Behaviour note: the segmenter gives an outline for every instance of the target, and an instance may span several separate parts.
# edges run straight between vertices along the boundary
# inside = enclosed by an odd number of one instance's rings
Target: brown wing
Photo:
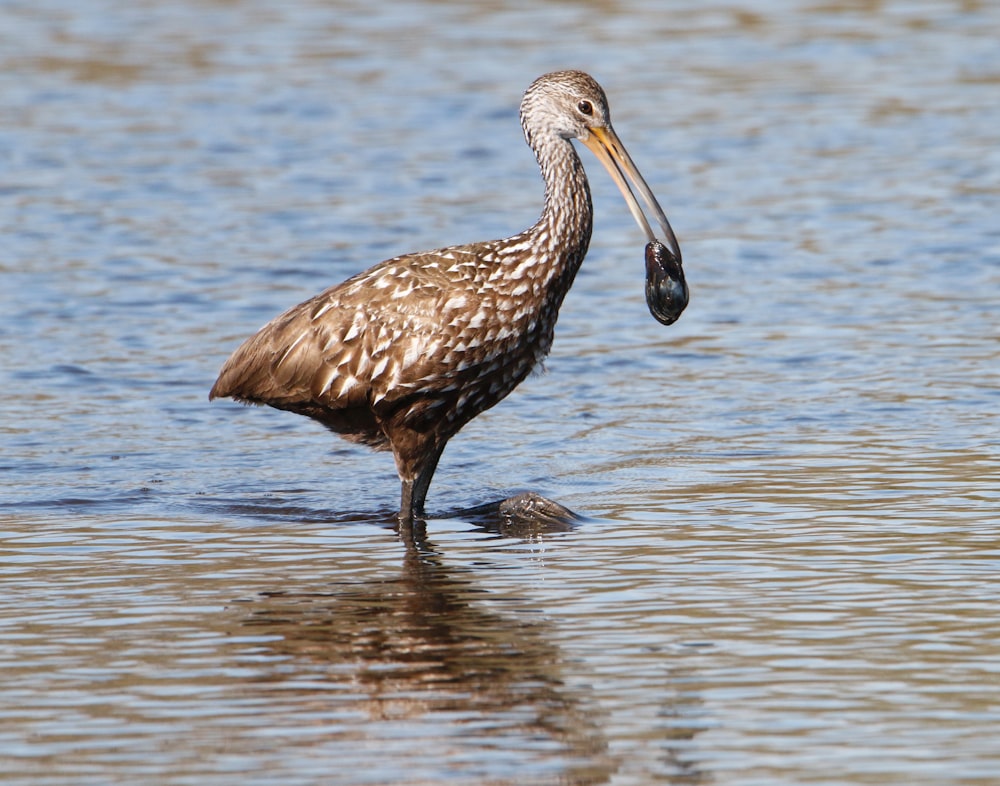
[[[264,404],[306,415],[349,438],[382,448],[387,445],[372,409],[420,393],[456,387],[455,375],[480,360],[481,346],[468,340],[470,325],[477,327],[476,313],[481,312],[474,280],[454,274],[456,256],[472,265],[472,256],[457,248],[391,259],[292,308],[263,327],[236,350],[224,365],[209,397],[230,397],[245,403]]]

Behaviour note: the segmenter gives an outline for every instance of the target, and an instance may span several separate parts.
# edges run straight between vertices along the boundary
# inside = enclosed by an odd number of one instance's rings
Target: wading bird
[[[660,206],[613,130],[605,92],[593,78],[579,71],[561,71],[541,76],[525,91],[519,112],[526,141],[536,156],[545,185],[544,208],[537,224],[509,238],[404,255],[387,260],[282,313],[239,347],[225,363],[208,398],[228,397],[247,404],[265,405],[311,417],[347,440],[393,452],[402,487],[399,520],[406,524],[423,515],[425,497],[445,445],[468,421],[505,398],[549,352],[560,307],[589,248],[593,214],[588,180],[571,140],[575,138],[588,147],[611,174],[648,241],[655,241],[654,234],[625,178],[632,182],[658,222],[671,253],[680,258],[678,243]]]

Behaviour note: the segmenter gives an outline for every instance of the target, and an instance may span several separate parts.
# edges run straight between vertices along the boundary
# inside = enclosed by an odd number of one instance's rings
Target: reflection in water
[[[709,783],[712,779],[701,763],[692,756],[691,743],[699,732],[704,731],[704,723],[697,720],[703,713],[701,694],[689,686],[694,677],[686,670],[671,673],[667,701],[660,711],[660,727],[665,730],[662,754],[668,775],[666,780],[671,784],[685,784],[689,785]]]
[[[394,721],[406,721],[412,725],[435,714],[441,716],[434,733],[461,734],[460,740],[426,742],[440,752],[472,746],[516,752],[519,761],[563,762],[560,782],[579,784],[605,783],[615,768],[593,708],[563,684],[561,652],[550,642],[544,621],[494,612],[485,606],[483,591],[443,565],[421,534],[409,537],[401,571],[397,577],[332,586],[320,591],[273,591],[258,597],[241,625],[259,633],[281,637],[265,644],[269,655],[279,656],[266,679],[290,683],[307,676],[302,690],[316,691],[316,702],[333,695],[330,717],[355,717],[365,739],[399,733]],[[349,683],[349,693],[326,693],[315,689],[316,678]],[[419,748],[422,742],[410,738],[408,745]]]

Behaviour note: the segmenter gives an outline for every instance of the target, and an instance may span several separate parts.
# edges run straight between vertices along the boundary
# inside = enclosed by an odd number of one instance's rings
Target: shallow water
[[[0,345],[6,394],[1,402],[0,782],[28,784],[429,783],[605,784],[995,783],[1000,766],[1000,536],[1000,299],[998,10],[989,3],[655,3],[331,4],[47,2],[0,7]],[[674,327],[657,325],[642,302],[642,239],[609,180],[585,150],[597,211],[593,248],[564,307],[548,368],[449,444],[431,491],[427,538],[406,548],[390,525],[398,490],[391,459],[338,442],[303,418],[205,400],[218,367],[237,343],[282,309],[393,253],[510,234],[534,221],[542,189],[515,117],[521,91],[540,72],[583,66],[606,86],[619,133],[666,208],[683,246],[692,304]],[[502,530],[449,512],[523,490],[539,491],[584,515],[571,529]]]

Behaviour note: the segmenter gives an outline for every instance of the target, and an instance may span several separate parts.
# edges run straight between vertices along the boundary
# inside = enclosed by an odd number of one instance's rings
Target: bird
[[[264,405],[309,417],[349,441],[392,452],[401,486],[398,522],[409,525],[424,518],[427,492],[445,446],[471,419],[505,399],[550,352],[559,309],[588,251],[594,222],[590,186],[572,139],[589,148],[610,174],[648,241],[657,239],[626,179],[632,183],[655,218],[672,253],[680,259],[679,244],[662,209],[613,129],[606,92],[588,73],[565,69],[540,76],[525,91],[519,109],[524,138],[536,157],[544,184],[544,206],[538,221],[526,230],[505,238],[392,257],[328,289],[275,317],[234,351],[222,367],[208,399],[229,398],[244,404]]]

